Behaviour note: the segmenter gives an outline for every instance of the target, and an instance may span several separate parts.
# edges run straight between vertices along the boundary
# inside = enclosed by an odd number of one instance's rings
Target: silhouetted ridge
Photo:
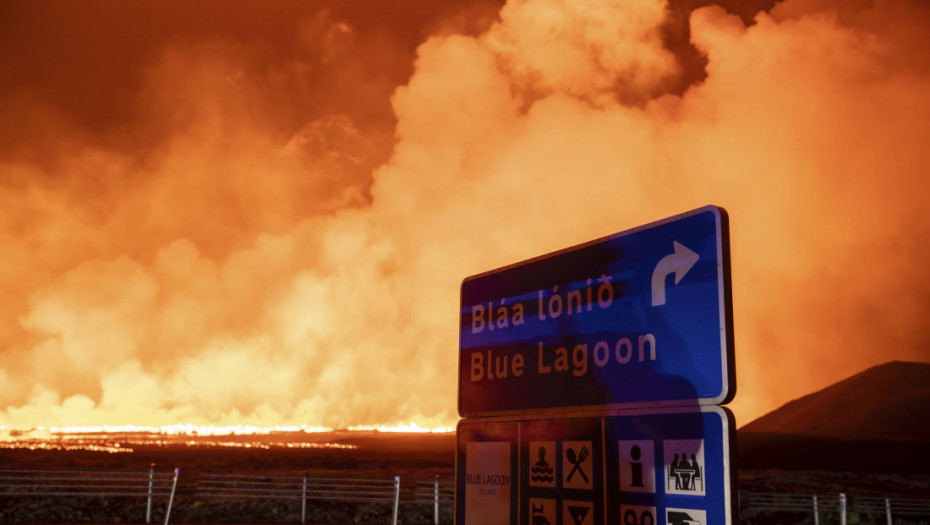
[[[751,422],[741,429],[740,433],[757,433],[784,434],[854,440],[889,440],[930,441],[930,364],[894,361],[868,369],[824,389],[790,402],[776,410]]]

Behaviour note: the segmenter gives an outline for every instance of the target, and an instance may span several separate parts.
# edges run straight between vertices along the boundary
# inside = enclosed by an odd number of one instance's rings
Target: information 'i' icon
[[[655,493],[655,448],[654,441],[648,440],[630,440],[628,441],[619,441],[620,471],[620,490],[624,492],[634,492]]]

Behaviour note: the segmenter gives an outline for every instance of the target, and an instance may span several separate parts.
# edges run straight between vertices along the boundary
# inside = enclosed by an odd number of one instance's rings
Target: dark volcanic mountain
[[[740,432],[787,434],[862,440],[911,440],[930,441],[930,364],[894,361],[868,369],[822,390],[790,402],[778,409],[747,424]]]
[[[824,389],[795,400],[741,428],[738,433],[739,468],[819,469],[906,473],[930,473],[930,375],[930,363],[890,362],[869,369]]]

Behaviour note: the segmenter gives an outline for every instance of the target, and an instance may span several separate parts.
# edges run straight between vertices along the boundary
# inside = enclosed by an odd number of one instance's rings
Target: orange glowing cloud
[[[669,48],[670,17],[682,7],[654,0],[594,3],[553,0],[512,0],[490,20],[488,3],[423,18],[411,29],[398,20],[377,23],[332,8],[285,18],[287,41],[268,51],[242,37],[166,39],[138,72],[130,116],[117,116],[104,131],[89,129],[31,91],[4,94],[0,103],[20,118],[29,141],[11,138],[0,150],[0,277],[6,298],[0,305],[0,426],[165,425],[188,421],[212,425],[375,425],[414,421],[423,426],[450,425],[455,419],[459,282],[463,277],[711,203],[727,208],[731,223],[738,384],[734,408],[741,424],[789,400],[881,361],[930,359],[924,322],[930,290],[923,272],[929,223],[924,208],[930,127],[930,55],[914,51],[927,48],[930,10],[916,2],[880,1],[873,5],[789,0],[747,22],[715,6],[698,9],[689,16],[691,51],[707,57],[704,75],[691,80],[693,64]],[[417,33],[418,49],[392,35]]]

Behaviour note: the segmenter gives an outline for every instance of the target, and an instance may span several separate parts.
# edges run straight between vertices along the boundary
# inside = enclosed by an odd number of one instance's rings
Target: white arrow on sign
[[[668,275],[675,272],[675,279],[674,283],[677,285],[685,275],[694,265],[699,260],[699,255],[676,241],[673,241],[674,252],[662,258],[656,266],[652,275],[652,307],[666,304],[665,282]]]

